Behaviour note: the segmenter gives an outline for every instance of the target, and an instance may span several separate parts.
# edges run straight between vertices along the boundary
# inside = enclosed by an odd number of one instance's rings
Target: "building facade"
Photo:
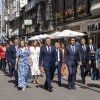
[[[18,35],[21,36],[26,36],[26,37],[35,35],[47,33],[49,34],[53,31],[57,31],[57,30],[61,31],[65,29],[70,29],[74,31],[84,32],[85,33],[92,36],[94,39],[95,43],[98,43],[99,39],[95,38],[99,36],[99,32],[94,33],[93,29],[92,31],[93,25],[90,25],[94,23],[99,26],[99,21],[100,13],[100,0],[61,0],[7,0],[8,2],[8,3],[6,2],[8,6],[8,21],[6,22],[8,26],[8,32],[10,37]],[[96,19],[97,21],[98,23],[96,23]],[[94,26],[96,27],[95,24]],[[98,27],[97,29],[99,29]],[[96,35],[97,33],[98,35]]]

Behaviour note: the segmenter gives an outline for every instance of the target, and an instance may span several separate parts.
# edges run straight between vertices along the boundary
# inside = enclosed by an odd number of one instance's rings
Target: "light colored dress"
[[[31,71],[32,75],[40,75],[39,64],[39,59],[40,51],[40,47],[33,48],[35,47],[33,46],[31,46],[30,49],[30,53],[32,58],[33,64],[31,67]]]
[[[19,58],[18,63],[18,87],[24,88],[25,86],[26,88],[26,82],[32,82],[33,80],[33,78],[31,74],[29,63],[29,59],[28,58],[30,54],[30,50],[27,48],[21,49],[23,48],[19,48],[17,51],[16,57],[18,57]]]

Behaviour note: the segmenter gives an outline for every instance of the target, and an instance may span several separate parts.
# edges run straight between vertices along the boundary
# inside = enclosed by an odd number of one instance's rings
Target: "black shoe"
[[[70,90],[72,89],[70,84],[68,87],[69,91]]]
[[[61,82],[58,82],[58,86],[61,87],[62,86]]]
[[[46,86],[44,86],[45,90],[48,90],[48,87]]]
[[[86,82],[84,77],[82,80],[82,84],[85,84]]]
[[[74,85],[72,85],[72,89],[76,90],[76,86]]]
[[[18,87],[17,86],[18,90],[22,90],[22,88]]]
[[[54,90],[52,88],[48,88],[48,91],[51,92]]]

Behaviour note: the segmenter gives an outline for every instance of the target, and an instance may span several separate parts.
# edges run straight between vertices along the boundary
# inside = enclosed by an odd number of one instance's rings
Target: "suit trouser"
[[[5,72],[6,68],[6,59],[5,58],[1,58],[1,67]]]
[[[73,65],[68,66],[68,73],[69,71],[68,80],[68,84],[71,85],[75,85],[76,79],[77,67],[74,63]]]
[[[18,85],[18,72],[16,68],[15,70],[15,64],[11,64],[12,68],[12,72],[14,72],[15,81],[15,85]]]
[[[83,80],[87,75],[89,71],[89,64],[87,63],[82,63],[81,68],[81,76]]]
[[[98,80],[99,76],[99,72],[97,68],[96,67],[96,61],[94,57],[93,59],[92,57],[91,62],[90,68],[92,68],[92,80]]]
[[[9,73],[11,75],[13,75],[12,70],[11,62],[10,64],[8,61]]]
[[[48,64],[48,66],[44,66],[44,68],[46,75],[45,85],[47,88],[51,88],[52,86],[51,85],[51,81],[53,77],[53,74],[54,70],[52,66],[50,65],[52,64]]]
[[[96,66],[96,62],[95,57],[92,57],[91,55],[91,64],[89,66],[89,75],[91,75],[93,71],[94,69],[95,71]]]
[[[58,82],[61,82],[61,69],[62,65],[61,62],[58,62],[58,65],[55,66],[55,72],[57,68],[58,74]]]

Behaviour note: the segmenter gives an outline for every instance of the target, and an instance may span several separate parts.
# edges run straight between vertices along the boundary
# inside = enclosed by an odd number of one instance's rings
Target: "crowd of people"
[[[57,70],[58,82],[58,86],[62,87],[61,77],[64,77],[65,75],[65,69],[68,69],[68,88],[69,90],[73,89],[75,90],[76,88],[75,83],[76,81],[77,67],[80,66],[81,77],[82,79],[82,84],[86,85],[86,77],[87,75],[91,76],[91,79],[94,80],[98,80],[100,75],[100,48],[97,49],[93,42],[91,38],[88,39],[88,44],[86,44],[86,41],[83,37],[80,41],[80,43],[76,43],[76,39],[75,37],[71,37],[69,40],[69,45],[65,46],[65,44],[63,43],[55,42],[55,44],[53,45],[51,45],[51,41],[52,41],[49,37],[47,38],[46,38],[44,44],[43,42],[39,43],[38,42],[37,40],[32,41],[31,45],[30,46],[22,39],[20,40],[17,38],[13,41],[10,40],[7,44],[0,43],[0,69],[6,72],[6,67],[8,64],[9,73],[9,77],[15,77],[15,86],[20,90],[25,91],[27,82],[31,82],[34,84],[40,84],[39,76],[42,76],[43,78],[43,72],[45,72],[46,79],[45,80],[44,88],[50,92],[54,91],[53,90],[52,82],[54,78],[55,71]]]

